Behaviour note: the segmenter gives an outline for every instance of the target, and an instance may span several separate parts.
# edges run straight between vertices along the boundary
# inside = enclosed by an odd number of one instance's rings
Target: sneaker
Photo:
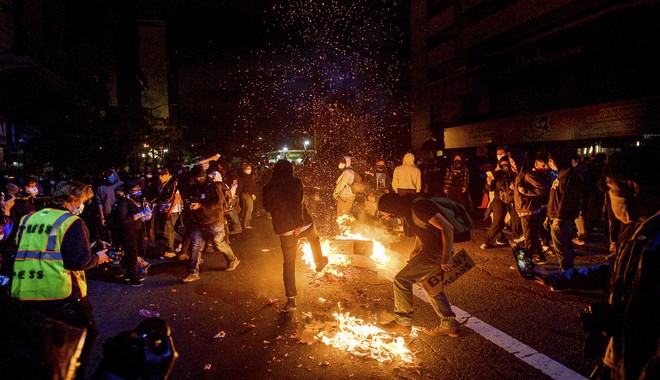
[[[175,250],[176,254],[177,253],[181,252],[182,248],[182,244],[179,244]]]
[[[177,255],[173,252],[165,252],[160,258],[161,260],[165,260],[174,258]]]
[[[412,326],[406,326],[402,325],[395,321],[391,321],[391,322],[381,324],[377,324],[376,327],[377,327],[387,332],[388,332],[400,335],[406,335],[410,334],[412,330]]]
[[[128,284],[132,287],[141,287],[144,285],[143,282],[138,279],[132,279],[128,281]]]
[[[322,272],[329,262],[329,260],[327,256],[323,256],[321,263],[316,266],[316,272]]]
[[[485,243],[483,243],[480,247],[480,249],[485,249],[483,250],[488,249],[496,247],[495,246],[491,244]]]
[[[524,235],[521,235],[521,236],[513,240],[514,245],[518,247],[520,247],[525,241]]]
[[[246,225],[242,227],[245,229],[252,229],[255,228],[250,225]]]
[[[242,232],[242,230],[233,230],[232,232],[231,230],[229,234],[232,235],[241,234]]]
[[[534,255],[532,259],[532,262],[536,264],[542,265],[547,263],[547,258],[546,260],[545,256],[538,255]]]
[[[505,246],[510,244],[507,242],[502,242],[498,240],[496,240],[495,245],[496,246]]]
[[[572,239],[573,244],[580,246],[584,245],[585,243],[586,242],[582,239],[578,237]]]
[[[186,278],[182,279],[182,282],[187,283],[193,282],[199,280],[200,278],[199,274],[197,273],[190,273]]]
[[[191,259],[189,255],[184,253],[185,254],[182,254],[178,256],[178,260],[182,261]]]
[[[240,262],[240,261],[237,257],[236,259],[230,262],[229,263],[226,268],[225,271],[231,271],[235,270],[238,265]]]
[[[286,311],[291,310],[295,310],[297,307],[296,301],[295,297],[287,297],[287,301],[283,309]]]
[[[440,325],[432,329],[427,329],[423,330],[427,335],[434,336],[448,336],[454,338],[456,338],[460,336],[460,331],[459,327],[455,327],[451,328]]]

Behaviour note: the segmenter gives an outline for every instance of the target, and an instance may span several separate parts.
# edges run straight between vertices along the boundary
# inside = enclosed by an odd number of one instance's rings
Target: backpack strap
[[[421,228],[425,228],[424,229],[428,228],[428,223],[420,219],[415,213],[414,209],[411,209],[412,221],[413,219],[414,224]]]

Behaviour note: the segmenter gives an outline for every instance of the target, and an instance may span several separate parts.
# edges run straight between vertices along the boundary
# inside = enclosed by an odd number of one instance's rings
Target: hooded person
[[[402,160],[402,164],[395,168],[392,175],[392,188],[396,193],[401,195],[419,193],[422,187],[421,178],[421,171],[415,164],[415,157],[413,153],[406,153]]]
[[[336,185],[333,193],[333,197],[337,202],[337,216],[345,215],[350,213],[355,199],[355,195],[352,190],[351,186],[355,180],[355,173],[353,168],[351,165],[351,158],[348,156],[344,156],[339,160],[338,168],[343,171],[336,181]]]
[[[453,158],[453,162],[451,166],[447,168],[444,181],[444,186],[443,190],[446,195],[446,197],[464,206],[466,210],[470,211],[471,209],[470,205],[469,184],[469,171],[463,160],[463,155],[459,154],[455,154]]]
[[[316,271],[320,273],[328,263],[328,258],[323,256],[319,236],[312,218],[303,202],[303,185],[301,180],[293,176],[293,165],[288,160],[280,159],[274,166],[271,180],[263,189],[263,197],[264,207],[271,215],[274,232],[279,236],[283,255],[283,277],[287,299],[285,309],[291,310],[296,308],[296,299],[297,293],[295,281],[295,263],[298,243],[301,238],[307,239],[310,244],[316,266]]]

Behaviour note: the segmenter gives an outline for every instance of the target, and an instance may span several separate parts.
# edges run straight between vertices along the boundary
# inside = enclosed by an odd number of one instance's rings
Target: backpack
[[[472,219],[464,207],[460,204],[444,197],[434,197],[428,199],[435,203],[440,209],[440,213],[451,223],[454,228],[453,232],[454,238],[454,242],[463,242],[470,241],[471,239],[470,231],[473,223]],[[430,224],[418,218],[413,209],[412,216],[413,221],[418,227],[425,228]],[[420,199],[423,198],[417,198],[413,203]]]
[[[351,189],[354,194],[361,194],[365,193],[366,187],[365,183],[362,180],[362,176],[356,172],[354,170],[354,180],[352,184],[350,184]]]

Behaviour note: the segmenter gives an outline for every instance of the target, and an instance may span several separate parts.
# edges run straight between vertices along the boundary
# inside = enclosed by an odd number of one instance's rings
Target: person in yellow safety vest
[[[77,216],[82,212],[85,202],[93,197],[92,186],[70,180],[58,184],[51,198],[49,207],[25,216],[21,219],[17,237],[18,248],[14,263],[11,290],[12,297],[26,303],[47,316],[75,326],[87,329],[87,334],[80,358],[81,366],[78,370],[78,378],[84,378],[85,365],[91,353],[95,339],[98,334],[88,296],[84,271],[110,261],[105,249],[91,254],[88,228],[82,219]]]

